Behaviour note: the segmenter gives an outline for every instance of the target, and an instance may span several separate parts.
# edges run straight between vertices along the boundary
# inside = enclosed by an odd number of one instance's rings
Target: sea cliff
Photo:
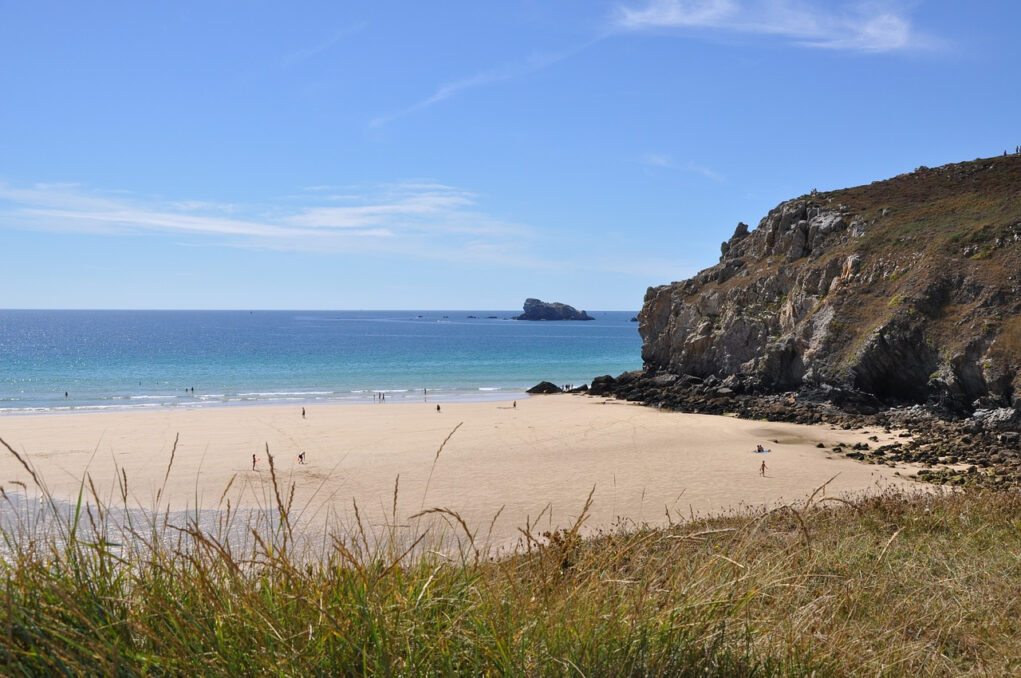
[[[944,442],[916,461],[973,459],[984,454],[1021,471],[1018,431],[1021,427],[1021,156],[1014,155],[926,168],[867,185],[826,192],[815,191],[778,204],[751,230],[742,222],[721,246],[720,261],[689,279],[649,288],[639,318],[644,370],[595,380],[591,391],[686,411],[725,412],[801,421],[861,422],[864,415],[883,425],[906,425],[924,420],[954,423],[935,437]]]
[[[734,378],[748,389],[771,391],[810,388],[851,390],[873,396],[882,403],[928,403],[961,412],[1014,405],[1021,392],[1021,155],[920,170],[866,186],[825,193],[815,192],[777,205],[752,232],[742,223],[722,246],[720,262],[688,280],[648,289],[639,318],[646,373]]]

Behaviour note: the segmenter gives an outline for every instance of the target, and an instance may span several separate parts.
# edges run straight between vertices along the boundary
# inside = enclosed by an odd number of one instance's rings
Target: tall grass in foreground
[[[196,521],[178,527],[154,514],[138,524],[116,525],[87,482],[70,512],[53,509],[59,529],[38,530],[31,521],[6,521],[0,597],[0,666],[4,675],[446,675],[485,674],[590,676],[1017,675],[1021,668],[1021,497],[1016,493],[950,493],[915,497],[892,493],[848,502],[824,498],[759,514],[697,520],[665,529],[622,529],[582,540],[578,527],[538,536],[523,528],[524,549],[514,556],[490,561],[455,513],[436,511],[464,535],[461,550],[425,551],[390,531],[371,536],[358,522],[351,531],[325,535],[324,547],[311,558],[293,548],[286,489],[274,486],[277,518],[242,525],[248,537],[240,543],[221,530],[202,529]]]

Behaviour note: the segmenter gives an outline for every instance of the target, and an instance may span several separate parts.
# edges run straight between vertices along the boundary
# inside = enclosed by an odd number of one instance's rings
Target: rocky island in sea
[[[572,306],[557,302],[546,303],[534,298],[529,298],[524,301],[523,309],[524,313],[513,318],[515,320],[544,321],[571,320],[578,320],[585,321],[595,319],[584,311],[579,311]]]
[[[810,193],[777,205],[752,231],[742,222],[722,247],[720,262],[687,280],[649,288],[639,315],[644,370],[595,379],[590,392],[686,411],[735,414],[808,423],[827,421],[848,426],[866,425],[904,426],[925,434],[912,441],[873,450],[846,451],[874,463],[912,461],[939,465],[924,473],[967,483],[971,477],[1021,486],[1021,154],[927,168],[855,188]]]

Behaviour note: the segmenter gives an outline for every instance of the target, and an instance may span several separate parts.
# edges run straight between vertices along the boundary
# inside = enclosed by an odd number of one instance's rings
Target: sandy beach
[[[855,462],[828,450],[839,442],[853,444],[878,434],[880,444],[894,438],[880,430],[842,431],[826,425],[810,426],[742,420],[729,417],[672,413],[601,398],[557,394],[509,402],[468,402],[412,404],[306,405],[304,418],[300,406],[260,406],[49,415],[20,415],[0,417],[0,436],[31,463],[53,496],[73,500],[87,471],[105,501],[121,504],[117,475],[128,477],[128,505],[151,508],[161,487],[161,503],[173,509],[222,507],[225,495],[234,506],[272,506],[267,445],[282,486],[294,485],[294,506],[308,525],[334,518],[349,522],[356,501],[363,519],[376,529],[391,519],[395,480],[399,479],[397,523],[408,526],[408,517],[424,509],[440,507],[459,513],[482,541],[495,546],[511,546],[520,536],[518,529],[540,517],[538,531],[572,524],[594,489],[585,533],[630,521],[660,525],[698,515],[800,500],[834,476],[825,495],[837,496],[893,486],[918,487],[888,467]],[[0,457],[0,484],[10,491],[32,486],[31,476],[5,448]],[[771,449],[769,455],[754,454],[756,443]],[[167,472],[175,437],[179,437],[172,467]],[[298,453],[306,452],[306,464],[298,464]]]

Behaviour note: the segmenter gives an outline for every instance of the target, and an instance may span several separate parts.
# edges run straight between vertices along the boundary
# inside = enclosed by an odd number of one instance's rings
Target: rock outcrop
[[[720,262],[687,280],[648,289],[639,319],[646,393],[686,380],[716,380],[727,391],[767,393],[797,391],[865,410],[887,405],[921,403],[956,417],[979,411],[1021,410],[1021,156],[1008,156],[919,170],[870,185],[824,193],[816,192],[777,205],[752,231],[742,222],[722,247]],[[1000,429],[1019,419],[1002,412],[994,418]]]
[[[564,392],[562,388],[548,381],[542,381],[526,391],[529,394],[555,394]]]
[[[584,311],[579,311],[573,307],[558,302],[546,303],[534,298],[527,298],[523,306],[524,313],[513,318],[517,320],[529,320],[533,321],[544,320],[595,320]]]

